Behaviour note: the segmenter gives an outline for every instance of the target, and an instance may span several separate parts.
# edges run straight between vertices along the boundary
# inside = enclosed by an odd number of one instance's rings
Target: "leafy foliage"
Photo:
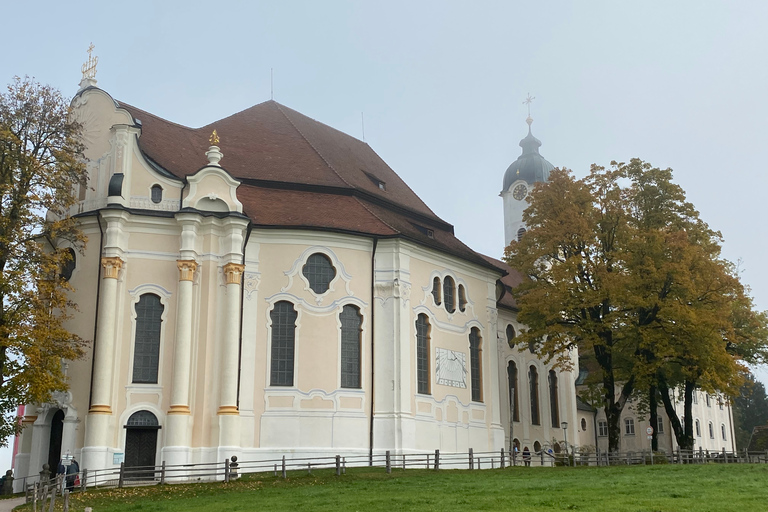
[[[756,380],[752,374],[748,374],[740,390],[738,395],[734,397],[733,404],[733,412],[735,427],[736,444],[738,449],[742,450],[748,448],[750,440],[754,427],[761,426],[768,426],[768,399],[764,385],[760,382]]]
[[[692,446],[691,393],[697,387],[733,393],[740,382],[741,363],[765,360],[767,353],[766,314],[754,312],[752,302],[739,280],[734,266],[720,256],[721,235],[704,224],[680,187],[672,182],[672,170],[655,168],[637,158],[627,164],[612,162],[610,169],[594,165],[586,178],[577,181],[568,170],[554,170],[548,183],[539,184],[531,194],[523,219],[529,229],[520,241],[515,241],[507,248],[506,261],[529,278],[513,292],[520,310],[518,318],[530,328],[515,340],[522,346],[536,339],[539,354],[565,368],[572,366],[571,350],[578,347],[582,355],[589,355],[598,367],[609,431],[609,449],[618,450],[621,411],[634,390],[657,388],[667,411],[670,405],[669,390],[682,385],[686,402],[685,425],[681,425],[676,414],[668,414],[682,448]]]
[[[58,90],[18,76],[0,97],[0,413],[0,440],[4,441],[20,428],[14,413],[19,404],[48,402],[53,391],[67,389],[60,360],[81,358],[84,341],[65,330],[64,323],[74,305],[68,299],[69,284],[60,274],[63,267],[84,244],[85,239],[68,212],[77,199],[74,195],[77,186],[86,186],[85,168],[81,158],[80,125],[70,119],[70,109]]]

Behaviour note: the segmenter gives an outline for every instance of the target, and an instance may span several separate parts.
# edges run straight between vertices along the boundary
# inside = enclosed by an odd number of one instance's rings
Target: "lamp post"
[[[565,450],[566,454],[566,461],[567,465],[570,465],[569,460],[568,444],[567,439],[567,431],[568,423],[564,421],[562,422],[561,423],[561,428],[563,429],[564,433]]]

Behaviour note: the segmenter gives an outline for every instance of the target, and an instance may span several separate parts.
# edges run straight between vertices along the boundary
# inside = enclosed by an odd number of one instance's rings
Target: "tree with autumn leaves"
[[[672,170],[655,168],[637,158],[627,163],[612,163],[609,168],[593,166],[588,176],[578,180],[568,170],[553,170],[547,183],[538,184],[532,192],[523,219],[528,229],[520,241],[513,241],[506,251],[506,262],[529,278],[513,292],[519,308],[518,320],[529,327],[516,341],[522,346],[534,341],[540,355],[566,369],[573,365],[572,349],[591,358],[598,371],[601,396],[607,419],[610,451],[619,450],[621,412],[633,393],[649,393],[654,412],[657,398],[663,403],[681,448],[693,448],[691,405],[693,391],[697,388],[734,394],[739,386],[744,363],[758,363],[768,359],[768,321],[765,313],[757,313],[732,264],[721,257],[721,236],[703,221],[680,187],[672,182]],[[684,403],[684,424],[680,423],[669,392],[679,390]]]
[[[76,202],[75,189],[86,184],[79,124],[72,119],[69,106],[59,91],[28,78],[22,79],[17,77],[0,96],[0,443],[19,431],[20,424],[15,415],[17,405],[49,402],[53,392],[67,389],[61,360],[77,359],[83,355],[84,341],[66,330],[64,324],[74,306],[68,298],[69,284],[63,271],[75,251],[81,250],[86,240],[68,211]]]

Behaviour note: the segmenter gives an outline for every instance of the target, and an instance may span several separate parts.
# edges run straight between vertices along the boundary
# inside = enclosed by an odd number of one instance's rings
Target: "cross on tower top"
[[[87,51],[89,56],[87,61],[83,64],[81,69],[83,77],[83,79],[94,79],[96,72],[96,66],[98,62],[98,57],[94,57],[92,54],[95,47],[91,42]]]
[[[528,111],[528,116],[529,118],[531,113],[530,110],[530,105],[535,99],[535,97],[532,97],[529,92],[527,95],[527,97],[524,101],[523,104],[527,105]]]

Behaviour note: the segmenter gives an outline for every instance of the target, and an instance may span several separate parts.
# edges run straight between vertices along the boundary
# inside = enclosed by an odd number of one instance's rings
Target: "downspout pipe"
[[[96,298],[96,303],[94,319],[93,341],[92,352],[92,359],[89,392],[89,399],[88,403],[89,411],[92,404],[93,380],[94,375],[95,361],[96,335],[98,327],[100,293],[101,289],[101,257],[103,253],[104,231],[102,224],[101,214],[98,210],[96,213],[96,217],[100,232],[99,251],[99,257],[97,263]]]
[[[241,385],[242,363],[243,324],[244,304],[245,271],[247,245],[253,228],[253,223],[249,222],[243,245],[242,255],[243,275],[241,276],[240,299],[239,339],[238,346],[238,367],[237,390],[237,403],[238,411],[240,408],[240,393]]]
[[[370,301],[371,307],[370,350],[371,354],[370,358],[371,364],[370,395],[369,434],[369,465],[373,467],[374,430],[374,382],[375,370],[374,359],[375,337],[375,258],[378,242],[378,238],[372,238],[373,242],[371,260],[371,288]]]

